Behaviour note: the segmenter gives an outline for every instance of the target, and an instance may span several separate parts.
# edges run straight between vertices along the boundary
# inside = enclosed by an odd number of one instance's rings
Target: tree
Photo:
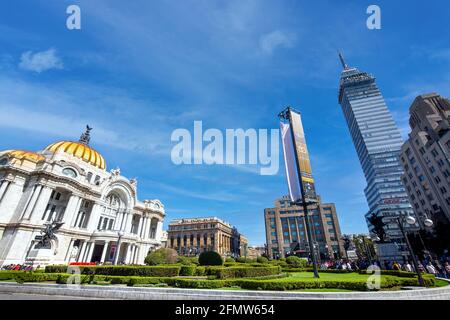
[[[213,251],[208,251],[206,252],[202,252],[199,257],[199,264],[202,266],[221,265],[223,265],[223,260],[221,256],[217,252]]]
[[[305,268],[307,265],[307,259],[305,258],[300,258],[296,256],[291,256],[285,259],[288,265],[294,268]]]
[[[178,256],[177,252],[173,249],[169,248],[161,248],[148,254],[146,258],[145,259],[145,263],[148,265],[171,264],[176,263],[177,261]]]

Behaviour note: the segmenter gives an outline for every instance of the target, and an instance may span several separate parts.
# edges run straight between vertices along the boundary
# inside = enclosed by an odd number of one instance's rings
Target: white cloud
[[[279,30],[276,30],[271,32],[260,37],[260,47],[262,51],[266,54],[272,54],[278,47],[282,47],[289,48],[293,47],[295,38],[294,38],[293,34],[286,33]]]
[[[19,64],[19,67],[24,70],[33,71],[39,73],[52,69],[63,69],[63,63],[58,56],[57,58],[55,49],[51,48],[49,50],[34,53],[31,51],[24,52],[21,56],[21,60]]]

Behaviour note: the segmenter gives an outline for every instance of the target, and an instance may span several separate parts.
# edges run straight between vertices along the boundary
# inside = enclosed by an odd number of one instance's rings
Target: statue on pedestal
[[[36,245],[35,249],[51,249],[51,242],[52,240],[57,241],[56,233],[61,227],[64,223],[63,222],[59,222],[53,221],[54,222],[44,224],[44,228],[45,229],[41,230],[41,235],[39,240]]]

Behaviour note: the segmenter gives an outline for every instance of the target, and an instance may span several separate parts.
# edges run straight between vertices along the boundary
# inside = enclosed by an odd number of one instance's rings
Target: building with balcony
[[[310,257],[307,234],[304,215],[302,206],[292,205],[288,195],[276,200],[274,208],[265,208],[264,213],[266,232],[267,248],[269,257],[273,259],[283,258],[289,255],[299,255],[303,257]],[[314,246],[316,250],[316,256],[323,260],[345,258],[345,254],[340,227],[334,203],[321,203],[320,197],[318,203],[308,206],[308,214]]]
[[[168,229],[167,247],[175,249],[180,255],[190,255],[194,256],[206,251],[215,251],[225,257],[234,257],[245,256],[247,251],[248,241],[246,237],[238,232],[237,228],[218,218],[214,217],[206,218],[177,219],[170,222]]]
[[[436,222],[444,220],[447,224],[450,218],[450,101],[435,93],[418,96],[410,107],[410,123],[411,131],[408,139],[402,147],[401,160],[405,172],[402,178],[409,198],[422,229],[426,227],[422,224],[425,219],[430,218]]]
[[[89,146],[91,127],[76,141],[62,141],[51,144],[42,151],[36,152],[17,150],[0,151],[0,265],[24,263],[38,242],[45,224],[56,221],[64,223],[56,235],[57,240],[52,242],[51,264],[66,264],[72,262],[113,262],[115,258],[118,263],[142,264],[148,252],[161,245],[162,226],[165,215],[164,206],[159,200],[138,201],[137,196],[137,179],[128,179],[121,175],[120,169],[106,170],[106,162],[102,155]]]

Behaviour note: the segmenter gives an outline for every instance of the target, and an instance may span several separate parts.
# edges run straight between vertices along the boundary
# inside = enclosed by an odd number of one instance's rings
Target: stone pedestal
[[[39,267],[40,268],[44,268],[48,265],[52,263],[53,258],[54,254],[54,250],[50,249],[42,248],[38,249],[32,249],[29,254],[25,261],[25,265],[34,267],[35,268]]]

